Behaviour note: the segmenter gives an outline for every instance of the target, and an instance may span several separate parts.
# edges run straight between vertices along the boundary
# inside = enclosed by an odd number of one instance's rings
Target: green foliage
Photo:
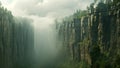
[[[120,55],[116,55],[113,59],[112,66],[113,64],[113,68],[120,68]]]
[[[103,11],[101,12],[106,11],[107,11],[107,5],[103,3],[100,2],[100,4],[99,2],[96,8],[97,11],[99,12]]]
[[[73,15],[74,18],[80,18],[87,15],[87,11],[85,10],[77,10]]]
[[[90,65],[85,62],[86,61],[81,61],[79,64],[79,68],[90,68]]]
[[[60,66],[59,64],[58,68],[90,68],[90,65],[88,64],[84,61],[80,61],[79,63],[73,61],[69,62],[71,61],[67,61],[63,62]]]
[[[90,47],[92,48],[91,49],[90,54],[93,59],[98,59],[96,58],[100,57],[100,53],[101,55],[100,50],[100,49],[98,45],[94,45]]]
[[[118,3],[119,1],[120,3],[120,0],[113,0],[113,3],[114,5]]]

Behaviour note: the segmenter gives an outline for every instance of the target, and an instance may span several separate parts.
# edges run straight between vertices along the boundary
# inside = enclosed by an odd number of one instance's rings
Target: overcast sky
[[[13,12],[11,13],[15,16],[19,16],[32,18],[34,21],[34,23],[37,23],[36,25],[38,26],[38,22],[39,23],[42,25],[47,25],[44,23],[53,23],[55,18],[59,18],[71,15],[72,14],[78,9],[82,9],[82,10],[86,9],[87,6],[92,2],[94,1],[92,0],[0,0],[2,2],[3,6],[4,6],[9,10]]]

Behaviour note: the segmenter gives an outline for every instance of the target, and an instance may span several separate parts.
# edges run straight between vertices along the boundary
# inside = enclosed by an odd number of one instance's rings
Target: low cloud
[[[59,18],[67,16],[72,14],[78,9],[82,9],[82,10],[86,9],[87,6],[92,2],[94,1],[92,0],[10,0],[12,1],[8,0],[4,0],[2,1],[4,6],[8,8],[10,10],[11,10],[14,16],[19,16],[31,18],[33,19],[35,23],[48,23],[46,22],[50,23],[55,21],[54,20],[55,18]]]

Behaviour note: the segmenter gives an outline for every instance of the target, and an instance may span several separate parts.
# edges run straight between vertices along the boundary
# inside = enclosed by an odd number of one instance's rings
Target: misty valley
[[[52,1],[46,0],[0,0],[0,68],[120,68],[120,0],[83,0],[50,0]]]

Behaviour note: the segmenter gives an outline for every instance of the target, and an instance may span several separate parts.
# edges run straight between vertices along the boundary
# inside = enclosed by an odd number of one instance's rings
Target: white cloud
[[[90,4],[90,2],[94,1],[93,0],[89,1],[91,0],[2,0],[3,5],[8,8],[8,9],[12,11],[13,15],[18,16],[28,17],[33,19],[33,21],[34,19],[36,24],[36,22],[43,23],[48,23],[50,22],[48,21],[53,22],[55,18],[60,17],[69,16],[67,15],[74,14],[72,13],[76,11],[74,10],[81,9],[86,9],[86,6]]]

